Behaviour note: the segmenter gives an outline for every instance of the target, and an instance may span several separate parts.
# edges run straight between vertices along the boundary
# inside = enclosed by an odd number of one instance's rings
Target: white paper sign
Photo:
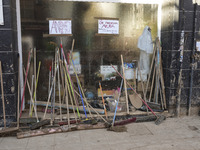
[[[196,44],[196,50],[199,51],[200,51],[200,41],[197,41]]]
[[[71,20],[49,20],[49,34],[72,34],[72,29]]]
[[[119,34],[119,20],[102,20],[104,19],[100,20],[102,19],[98,20],[98,34]]]
[[[115,69],[118,70],[118,68],[117,65],[115,65],[112,67],[112,66],[109,65],[102,65],[102,66],[100,66],[100,72],[101,74],[105,75],[105,74],[110,74],[114,72],[116,72]],[[113,68],[113,67],[115,67]],[[114,69],[115,68],[115,69]]]
[[[0,25],[4,25],[3,11],[3,7],[2,0],[0,0]]]

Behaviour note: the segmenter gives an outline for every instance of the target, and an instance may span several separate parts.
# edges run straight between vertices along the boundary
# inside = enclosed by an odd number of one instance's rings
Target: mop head
[[[127,132],[127,127],[123,125],[121,126],[112,126],[106,130],[108,130],[108,131],[121,132]]]

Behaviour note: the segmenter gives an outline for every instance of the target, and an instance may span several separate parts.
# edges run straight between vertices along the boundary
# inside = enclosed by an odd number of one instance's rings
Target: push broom
[[[127,84],[132,90],[139,98],[148,108],[157,119],[156,118],[155,124],[158,125],[164,120],[166,119],[166,117],[162,115],[159,116],[155,114],[155,113],[148,105],[139,95],[132,87],[127,81],[125,81]],[[111,64],[111,65],[113,68],[118,74],[122,79],[124,77],[117,71],[115,67]]]

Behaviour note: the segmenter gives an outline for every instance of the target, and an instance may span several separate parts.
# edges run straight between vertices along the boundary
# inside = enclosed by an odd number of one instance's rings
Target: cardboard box
[[[112,90],[103,90],[102,92],[104,97],[110,97],[114,95],[115,91],[114,89]],[[102,97],[100,88],[98,88],[98,97]]]

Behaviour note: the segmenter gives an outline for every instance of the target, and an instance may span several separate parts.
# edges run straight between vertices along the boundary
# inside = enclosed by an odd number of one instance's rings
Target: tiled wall
[[[180,35],[183,29],[185,33],[184,56],[182,68],[183,72],[182,73],[182,77],[183,85],[181,91],[181,107],[187,108],[188,106],[190,87],[190,79],[192,56],[193,43],[194,31],[193,25],[194,17],[194,4],[192,0],[165,0],[163,6],[162,11],[163,9],[162,25],[161,38],[163,50],[162,56],[163,58],[163,62],[164,74],[168,107],[175,111],[176,105],[178,81],[180,66],[179,58],[180,56],[179,48],[180,44]],[[196,59],[197,67],[194,71],[192,91],[192,95],[191,102],[192,106],[198,106],[200,103],[200,82],[199,78],[200,74],[199,64]],[[197,26],[195,33],[197,36],[197,40],[199,40],[199,35],[198,37],[200,23],[199,25],[199,19],[198,19]],[[199,18],[200,12],[200,6],[197,5],[197,19]],[[186,111],[182,114],[187,113]]]
[[[8,124],[16,119],[17,96],[17,89],[18,63],[18,57],[17,38],[17,34],[16,13],[16,1],[14,0],[3,0],[3,9],[4,25],[0,25],[0,60],[2,63],[3,78],[4,94],[6,113],[7,124]],[[0,126],[2,126],[3,122],[2,118],[3,118],[1,91],[0,92]]]

